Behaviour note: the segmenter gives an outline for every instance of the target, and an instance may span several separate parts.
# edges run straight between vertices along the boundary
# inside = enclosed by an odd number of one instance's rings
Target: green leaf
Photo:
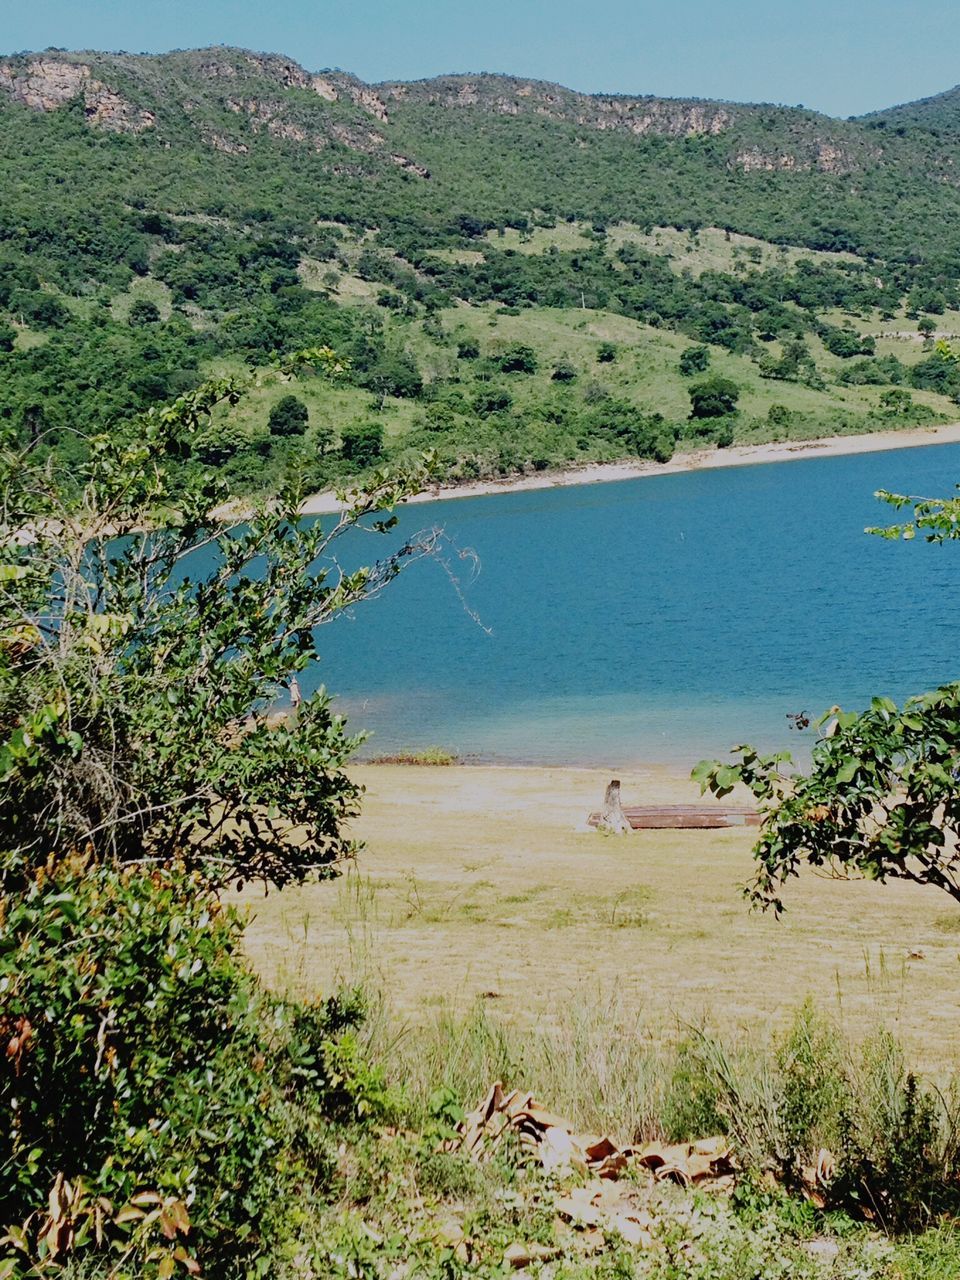
[[[850,783],[856,775],[860,766],[859,761],[855,759],[851,759],[844,763],[838,771],[836,776],[839,783],[844,784]]]

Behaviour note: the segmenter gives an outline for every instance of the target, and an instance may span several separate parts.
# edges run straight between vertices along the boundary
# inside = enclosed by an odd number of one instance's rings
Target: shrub
[[[161,319],[161,313],[155,303],[146,299],[138,299],[131,305],[128,315],[128,322],[131,327],[141,327],[158,323]]]
[[[538,363],[535,351],[531,348],[523,344],[513,344],[496,357],[496,364],[500,371],[506,373],[520,373],[531,374],[537,371]]]
[[[306,405],[295,396],[289,394],[282,397],[271,409],[268,419],[268,428],[272,435],[284,437],[303,435],[309,422],[309,412]]]
[[[507,390],[495,387],[479,390],[474,398],[473,405],[474,411],[481,417],[486,417],[496,413],[504,412],[512,407],[513,398]]]
[[[560,360],[554,367],[551,377],[553,381],[568,383],[577,379],[577,370],[569,360]]]
[[[914,1075],[905,1071],[897,1047],[888,1035],[881,1034],[865,1047],[859,1073],[841,1119],[838,1176],[830,1189],[833,1202],[878,1222],[886,1231],[899,1231],[924,1225],[944,1212],[957,1212],[958,1142],[957,1118],[934,1092],[923,1087]]]
[[[40,329],[62,328],[70,320],[70,313],[62,303],[52,294],[38,291],[18,295],[13,304],[14,308],[28,324]]]
[[[322,691],[302,700],[296,717],[274,724],[263,711],[288,696],[293,680],[315,657],[317,629],[347,602],[378,591],[425,546],[410,546],[335,586],[318,567],[336,530],[301,523],[296,485],[244,523],[210,532],[208,510],[226,495],[201,469],[176,493],[170,483],[170,460],[194,449],[201,423],[221,400],[237,400],[243,389],[230,381],[208,383],[164,410],[152,412],[91,442],[92,462],[77,477],[50,466],[28,449],[0,451],[0,484],[8,499],[6,523],[0,530],[0,846],[18,866],[26,884],[51,849],[89,848],[97,861],[180,860],[220,883],[256,878],[274,884],[315,877],[353,847],[340,825],[360,794],[341,767],[356,745]],[[403,482],[381,475],[373,491],[360,495],[339,530],[392,505],[404,491]],[[35,532],[30,540],[13,537],[27,522]]]
[[[616,344],[607,341],[600,344],[597,350],[597,362],[602,364],[616,362],[618,351]]]
[[[361,470],[373,465],[383,454],[384,435],[382,426],[378,423],[368,422],[349,425],[343,429],[341,439],[341,450],[343,458],[357,469]]]
[[[718,376],[690,385],[689,392],[691,403],[691,418],[698,419],[724,416],[735,412],[739,396],[739,389],[735,383],[728,379]]]
[[[423,380],[415,360],[409,354],[384,352],[376,358],[369,368],[360,372],[356,378],[358,385],[366,388],[383,397],[390,396],[401,398],[415,398],[420,395],[423,389]]]
[[[704,345],[699,345],[686,348],[681,354],[678,367],[680,372],[683,376],[690,376],[707,371],[710,363],[710,352],[708,347]]]
[[[323,1186],[333,1159],[327,1120],[386,1114],[392,1103],[379,1074],[367,1067],[350,1032],[362,1010],[356,1002],[333,1001],[296,1009],[268,995],[249,971],[241,955],[241,918],[218,904],[199,878],[171,870],[93,866],[76,855],[48,865],[24,893],[4,893],[0,955],[0,1025],[8,1052],[0,1064],[0,1163],[6,1172],[0,1189],[0,1229],[20,1228],[24,1266],[46,1246],[59,1256],[95,1249],[97,1201],[107,1244],[131,1251],[137,1274],[171,1275],[175,1258],[223,1275],[228,1262],[262,1256],[287,1232],[288,1205]],[[44,1215],[53,1187],[61,1186],[62,1216],[59,1226]]]

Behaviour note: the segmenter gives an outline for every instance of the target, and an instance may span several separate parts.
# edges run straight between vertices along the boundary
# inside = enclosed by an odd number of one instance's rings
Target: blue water
[[[878,487],[927,495],[946,494],[960,477],[960,446],[942,446],[675,475],[415,506],[401,512],[401,533],[441,524],[450,540],[448,558],[461,583],[462,601],[442,566],[428,562],[413,565],[379,598],[323,629],[317,678],[336,694],[353,727],[371,731],[367,755],[439,745],[471,758],[501,762],[578,763],[616,767],[658,761],[685,765],[742,741],[804,753],[804,739],[790,728],[787,713],[862,706],[876,692],[899,698],[960,676],[960,548],[889,542],[864,535],[864,525],[891,522],[892,514],[871,497]],[[479,572],[457,553],[468,548],[477,553]],[[364,539],[365,555],[380,550]]]

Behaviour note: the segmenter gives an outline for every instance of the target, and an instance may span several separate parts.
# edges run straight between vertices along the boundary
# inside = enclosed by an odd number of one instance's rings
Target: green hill
[[[216,368],[268,366],[273,352],[324,341],[350,359],[350,372],[335,391],[301,390],[310,415],[305,430],[270,431],[268,408],[290,389],[270,374],[241,423],[215,423],[191,461],[222,468],[237,491],[272,486],[290,464],[306,470],[308,484],[328,484],[386,454],[433,445],[454,478],[743,439],[861,430],[954,415],[960,375],[916,330],[949,336],[958,326],[960,117],[957,91],[855,120],[839,121],[800,108],[575,93],[553,84],[485,74],[369,86],[341,71],[310,73],[287,58],[219,47],[152,56],[51,51],[0,58],[0,423],[10,439],[77,458],[84,448],[75,435],[174,396]],[[696,362],[737,384],[736,412],[689,420]],[[680,372],[687,347],[706,348]],[[597,358],[603,341],[614,343],[612,358]]]

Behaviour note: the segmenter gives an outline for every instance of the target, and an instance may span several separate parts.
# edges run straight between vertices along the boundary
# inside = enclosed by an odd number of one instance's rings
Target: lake
[[[960,478],[960,446],[952,445],[682,474],[418,505],[401,511],[401,533],[440,524],[449,538],[447,561],[460,583],[461,598],[441,564],[412,565],[381,597],[324,628],[316,677],[335,693],[353,728],[370,730],[365,756],[442,746],[468,759],[508,763],[603,765],[612,768],[660,762],[684,767],[742,741],[806,754],[810,737],[791,730],[788,714],[864,705],[875,692],[901,699],[960,676],[960,547],[890,542],[864,535],[864,525],[891,523],[894,515],[871,496],[878,487],[928,496],[946,494]],[[364,540],[364,555],[382,554],[382,545]]]

